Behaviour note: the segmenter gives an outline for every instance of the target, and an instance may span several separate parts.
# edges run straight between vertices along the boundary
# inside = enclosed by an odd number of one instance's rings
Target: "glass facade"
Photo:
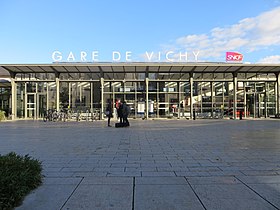
[[[103,67],[103,69],[108,71],[112,68],[112,72],[101,71],[96,67],[83,67],[67,66],[73,71],[65,73],[63,67],[56,67],[56,70],[60,70],[60,73],[20,73],[16,74],[14,80],[16,111],[15,118],[29,118],[38,119],[42,118],[46,110],[69,110],[74,113],[98,113],[99,119],[103,119],[107,103],[111,100],[114,104],[119,101],[126,101],[131,110],[129,118],[191,118],[195,116],[198,118],[236,118],[241,114],[245,117],[251,118],[268,117],[277,114],[277,78],[275,74],[271,74],[241,73],[236,75],[236,81],[232,73],[192,73],[194,74],[179,71],[186,67],[177,68],[179,72],[174,73],[168,68],[163,66],[155,67],[150,67],[150,73],[143,67],[135,67],[133,71],[126,72],[126,67]],[[6,110],[11,113],[11,103],[12,88],[0,88],[0,103],[1,109]],[[85,73],[75,72],[75,69],[79,70],[84,69],[94,70],[95,72]],[[116,118],[116,109],[113,114]]]

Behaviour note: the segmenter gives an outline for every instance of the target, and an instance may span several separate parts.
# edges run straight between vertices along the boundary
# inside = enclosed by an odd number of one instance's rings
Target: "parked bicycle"
[[[43,120],[44,122],[49,121],[53,121],[53,110],[49,109],[50,110],[46,110],[44,113]]]
[[[59,112],[56,110],[48,109],[50,110],[47,110],[44,114],[43,120],[44,122],[49,121],[54,121],[52,122],[60,121],[64,121],[64,122],[66,121],[68,117],[66,112],[64,111],[66,110],[60,110]]]

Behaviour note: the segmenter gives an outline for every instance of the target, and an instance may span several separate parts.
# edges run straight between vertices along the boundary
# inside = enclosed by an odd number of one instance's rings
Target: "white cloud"
[[[203,34],[193,34],[184,36],[177,39],[167,47],[167,45],[165,49],[175,49],[178,51],[187,51],[200,50],[200,57],[203,56],[203,59],[224,58],[225,51],[234,51],[251,52],[262,49],[265,49],[269,47],[280,45],[280,6],[269,11],[263,13],[256,17],[242,19],[236,24],[224,27],[217,27],[212,29],[209,33]]]
[[[257,63],[268,63],[275,64],[280,63],[280,55],[271,55],[273,56],[268,56],[259,60]]]

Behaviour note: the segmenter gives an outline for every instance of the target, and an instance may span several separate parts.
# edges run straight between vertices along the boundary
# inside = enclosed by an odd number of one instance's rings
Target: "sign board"
[[[138,102],[138,105],[137,114],[144,114],[145,112],[145,102]]]
[[[229,62],[242,62],[243,60],[243,55],[241,53],[233,52],[226,52],[226,61]]]

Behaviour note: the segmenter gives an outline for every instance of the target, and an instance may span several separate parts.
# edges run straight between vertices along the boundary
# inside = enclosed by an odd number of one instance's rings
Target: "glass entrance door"
[[[261,117],[266,117],[266,108],[265,93],[256,93],[256,117],[260,118]]]
[[[47,94],[43,93],[27,93],[27,99],[25,107],[26,107],[25,114],[26,112],[26,118],[30,118],[34,119],[43,118],[44,113],[47,109]]]
[[[31,118],[35,119],[37,118],[36,107],[36,93],[27,93],[27,98],[26,105],[26,109],[25,114],[26,112],[26,118]]]
[[[266,106],[265,93],[249,93],[251,94],[246,94],[247,102],[246,110],[248,114],[248,117],[258,118],[262,117],[266,117]]]
[[[37,101],[36,102],[36,118],[43,118],[44,114],[47,110],[47,94],[45,93],[37,93],[36,96]]]

